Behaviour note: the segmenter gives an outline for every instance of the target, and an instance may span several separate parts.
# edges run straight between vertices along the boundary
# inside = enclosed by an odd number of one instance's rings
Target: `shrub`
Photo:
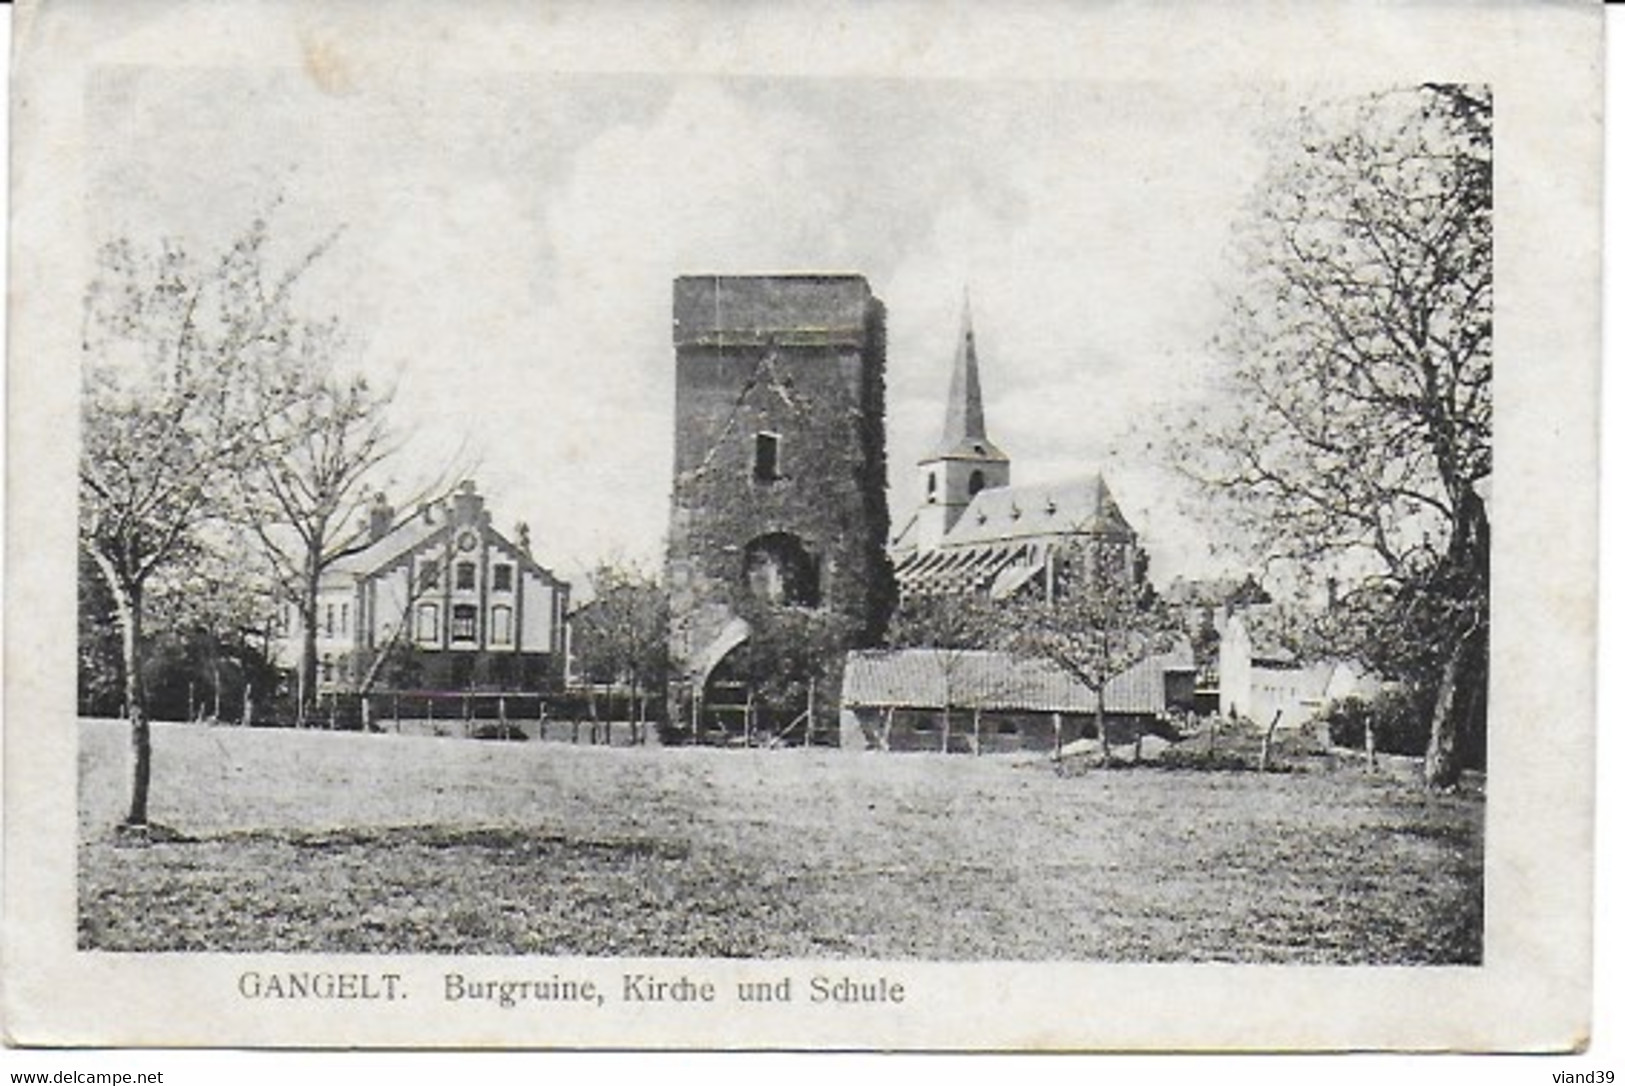
[[[1326,721],[1331,741],[1335,746],[1363,750],[1365,745],[1365,732],[1368,721],[1373,729],[1376,750],[1385,753],[1418,756],[1425,754],[1429,738],[1430,721],[1424,707],[1413,691],[1404,688],[1383,691],[1371,698],[1351,697],[1337,699],[1320,714]]]
[[[526,741],[528,737],[524,730],[517,725],[503,722],[482,722],[474,727],[471,733],[472,738],[484,740]]]

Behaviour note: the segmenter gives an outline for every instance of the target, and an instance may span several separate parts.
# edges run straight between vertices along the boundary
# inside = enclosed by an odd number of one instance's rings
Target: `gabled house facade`
[[[473,482],[467,480],[448,501],[425,505],[401,520],[380,496],[370,511],[369,544],[335,563],[321,577],[316,611],[318,672],[315,685],[318,693],[400,690],[540,691],[557,685],[563,674],[570,586],[532,557],[528,529],[521,524],[512,539],[492,527],[491,516]],[[289,607],[279,654],[286,664],[297,660],[301,636],[296,609]]]

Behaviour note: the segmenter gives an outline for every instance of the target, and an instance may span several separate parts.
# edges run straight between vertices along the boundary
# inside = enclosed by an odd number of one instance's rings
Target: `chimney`
[[[434,524],[433,506],[432,503],[424,502],[418,506],[418,512],[425,524]]]
[[[530,529],[528,523],[521,521],[517,523],[515,532],[517,547],[529,557],[531,550]]]
[[[369,525],[368,538],[369,542],[375,542],[387,535],[393,526],[394,511],[381,491],[375,494],[369,513]]]
[[[453,498],[453,517],[457,524],[479,524],[484,501],[478,494],[474,480],[463,480]]]

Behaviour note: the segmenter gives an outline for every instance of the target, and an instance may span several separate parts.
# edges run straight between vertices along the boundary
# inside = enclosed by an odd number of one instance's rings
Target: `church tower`
[[[938,546],[980,490],[1009,486],[1010,468],[1008,457],[987,438],[974,333],[968,295],[962,309],[960,330],[954,360],[943,435],[935,451],[919,462],[921,499],[916,525],[916,543],[923,551]]]

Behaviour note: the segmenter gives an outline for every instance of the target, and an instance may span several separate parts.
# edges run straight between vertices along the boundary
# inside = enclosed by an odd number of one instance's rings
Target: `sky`
[[[272,202],[273,259],[289,260],[337,228],[338,242],[301,281],[299,304],[312,315],[336,315],[349,334],[349,362],[395,390],[395,424],[411,436],[397,482],[430,470],[466,444],[499,529],[527,520],[539,560],[572,577],[606,556],[658,567],[670,493],[674,359],[670,339],[671,281],[680,274],[825,271],[862,273],[888,308],[888,437],[893,528],[915,507],[917,463],[940,431],[962,298],[972,300],[990,437],[1012,457],[1015,484],[1061,481],[1100,467],[1152,555],[1154,580],[1211,571],[1203,527],[1192,522],[1135,428],[1201,396],[1215,369],[1207,346],[1225,305],[1230,230],[1263,166],[1261,133],[1297,104],[1277,91],[1151,82],[794,78],[445,72],[407,82],[373,71],[363,80],[307,54],[304,68],[106,67],[92,82],[85,115],[97,152],[88,205],[91,240],[176,238],[201,251],[224,245]]]

